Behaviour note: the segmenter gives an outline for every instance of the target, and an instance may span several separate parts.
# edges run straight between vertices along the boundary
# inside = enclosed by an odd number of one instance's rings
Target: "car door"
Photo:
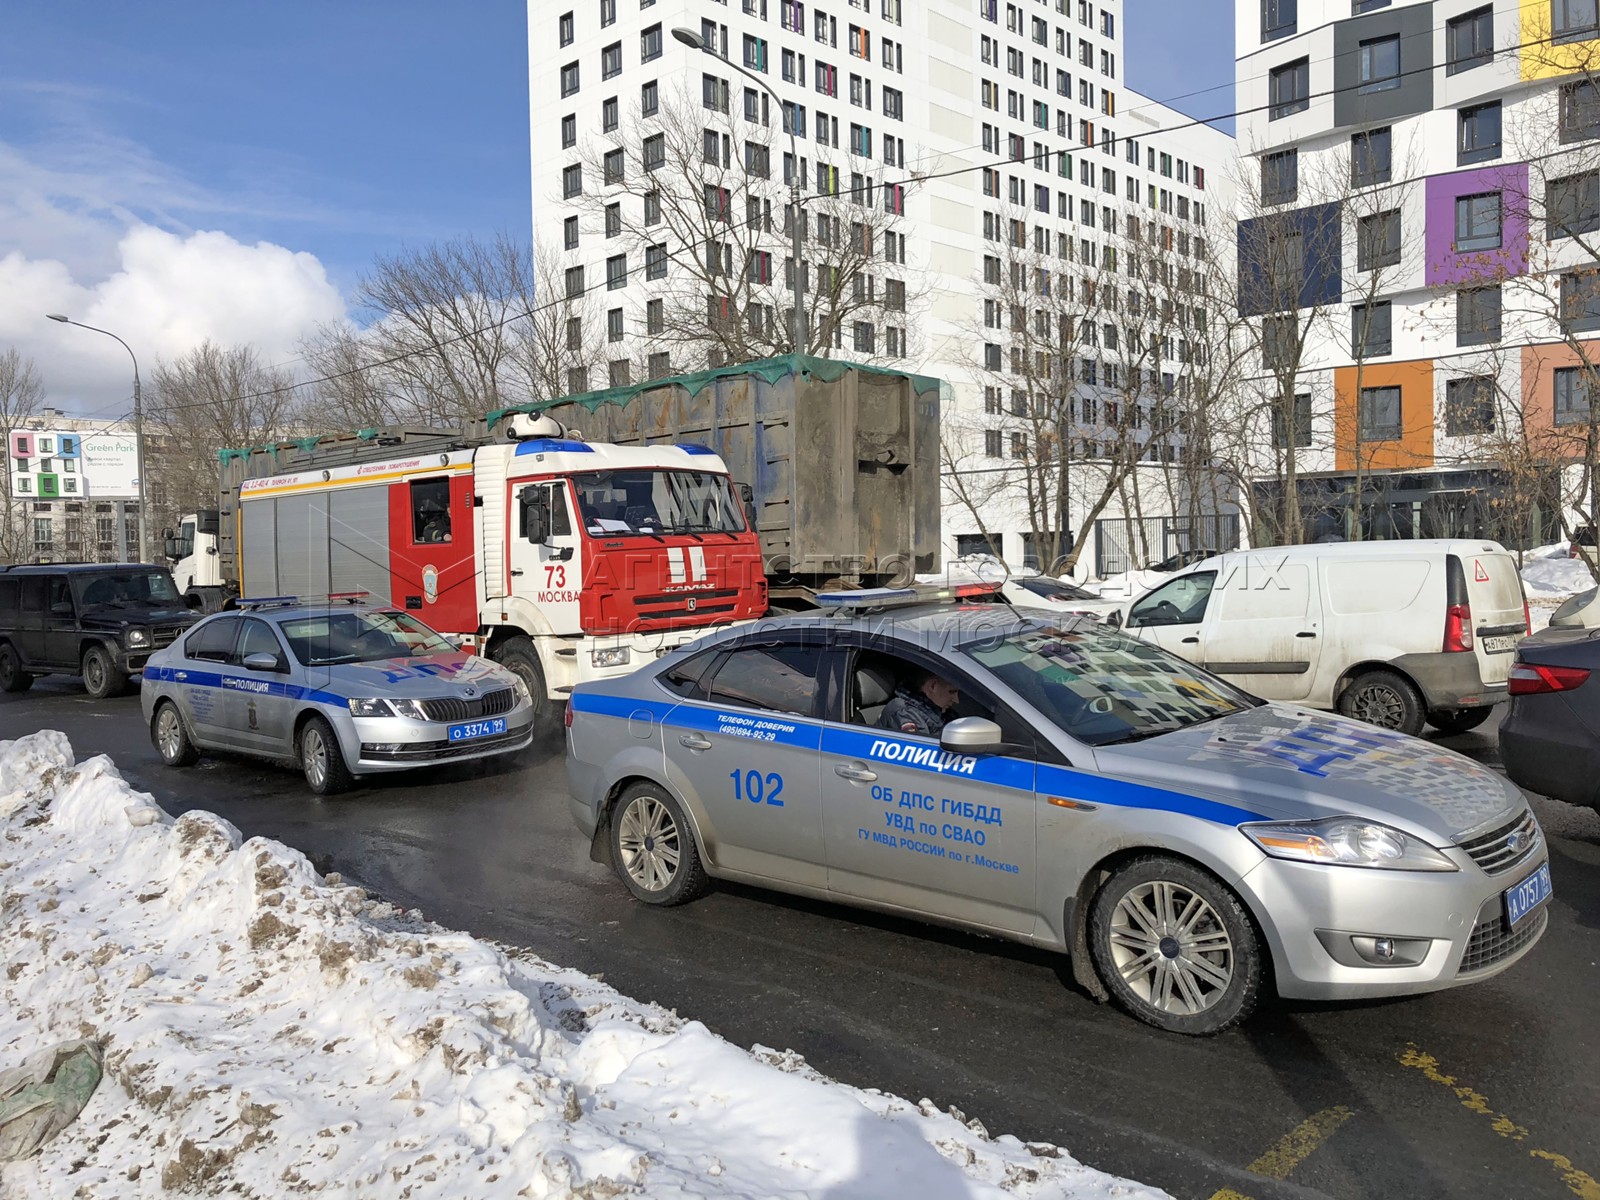
[[[223,685],[241,619],[232,615],[219,615],[197,624],[182,641],[182,658],[170,665],[173,693],[187,721],[193,739],[207,745],[248,750],[248,745],[232,735],[229,728],[228,695]]]
[[[910,647],[875,638],[871,648],[859,644],[842,646],[842,681],[823,731],[821,785],[829,889],[837,893],[1009,933],[1031,933],[1036,927],[1034,740],[1017,718],[966,672]],[[1028,748],[1007,754],[969,755],[943,752],[937,739],[879,727],[883,695],[918,678],[925,670],[938,674],[961,689],[956,715],[986,716],[999,722],[1007,735]]]
[[[47,576],[47,609],[45,618],[44,653],[46,661],[57,667],[72,670],[77,670],[81,640],[78,621],[78,610],[70,580],[65,574]]]
[[[1132,634],[1197,663],[1203,661],[1202,628],[1216,576],[1215,570],[1182,575],[1161,585],[1134,603],[1129,611],[1126,627]]]
[[[246,666],[245,661],[253,655],[271,654],[282,669],[289,661],[275,631],[268,622],[252,617],[238,620],[239,630],[229,657],[229,673],[224,682],[225,725],[244,747],[267,755],[287,755],[290,751],[293,702],[286,686],[291,676],[284,670],[260,671]]]
[[[1286,701],[1304,700],[1310,693],[1321,651],[1321,608],[1308,563],[1287,561],[1283,555],[1267,552],[1243,557],[1209,593],[1208,618],[1201,632],[1201,662],[1207,670],[1261,698]]]
[[[703,817],[701,832],[709,851],[722,868],[766,879],[822,888],[826,886],[818,789],[819,705],[824,654],[820,639],[792,633],[734,645],[718,656],[695,686],[662,720],[668,782]]]
[[[31,666],[41,666],[48,662],[45,634],[48,605],[48,577],[41,575],[27,575],[20,578],[20,616],[14,640],[23,661]]]

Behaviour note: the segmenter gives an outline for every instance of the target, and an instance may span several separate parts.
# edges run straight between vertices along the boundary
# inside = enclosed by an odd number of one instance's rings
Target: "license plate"
[[[1549,866],[1547,862],[1526,879],[1503,892],[1508,925],[1514,927],[1534,910],[1550,900],[1553,893]]]
[[[1513,634],[1486,637],[1482,639],[1485,652],[1489,654],[1496,654],[1510,652],[1514,650],[1522,635]]]
[[[506,733],[507,727],[506,718],[495,718],[495,719],[455,724],[448,726],[448,738],[451,743]]]

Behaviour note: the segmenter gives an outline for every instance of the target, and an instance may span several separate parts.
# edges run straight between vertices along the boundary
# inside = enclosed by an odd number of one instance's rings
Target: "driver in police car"
[[[885,707],[878,721],[880,727],[898,732],[938,737],[952,716],[959,699],[959,692],[956,686],[933,672],[924,671],[917,679],[914,687],[904,683],[898,687],[894,696]]]

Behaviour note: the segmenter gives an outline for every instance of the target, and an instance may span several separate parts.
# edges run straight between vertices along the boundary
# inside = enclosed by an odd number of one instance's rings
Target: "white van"
[[[1337,711],[1373,724],[1417,735],[1426,723],[1449,734],[1481,725],[1495,704],[1505,700],[1515,644],[1528,632],[1528,614],[1515,558],[1497,543],[1474,540],[1404,540],[1291,546],[1225,553],[1202,561],[1134,601],[1127,609],[1125,627],[1260,697]]]

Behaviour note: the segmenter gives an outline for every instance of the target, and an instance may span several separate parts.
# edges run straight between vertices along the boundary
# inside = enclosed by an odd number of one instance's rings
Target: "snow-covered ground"
[[[273,840],[242,838],[229,822],[200,811],[174,819],[126,784],[105,756],[77,763],[65,736],[49,731],[0,745],[0,958],[0,1069],[58,1041],[89,1037],[104,1043],[106,1076],[77,1121],[33,1159],[0,1167],[0,1195],[8,1197],[155,1197],[178,1193],[272,1197],[297,1194],[378,1198],[671,1197],[1157,1197],[1162,1193],[1082,1167],[1057,1147],[992,1136],[959,1114],[826,1080],[790,1051],[743,1050],[658,1007],[630,1000],[591,977],[488,945],[372,899]]]

